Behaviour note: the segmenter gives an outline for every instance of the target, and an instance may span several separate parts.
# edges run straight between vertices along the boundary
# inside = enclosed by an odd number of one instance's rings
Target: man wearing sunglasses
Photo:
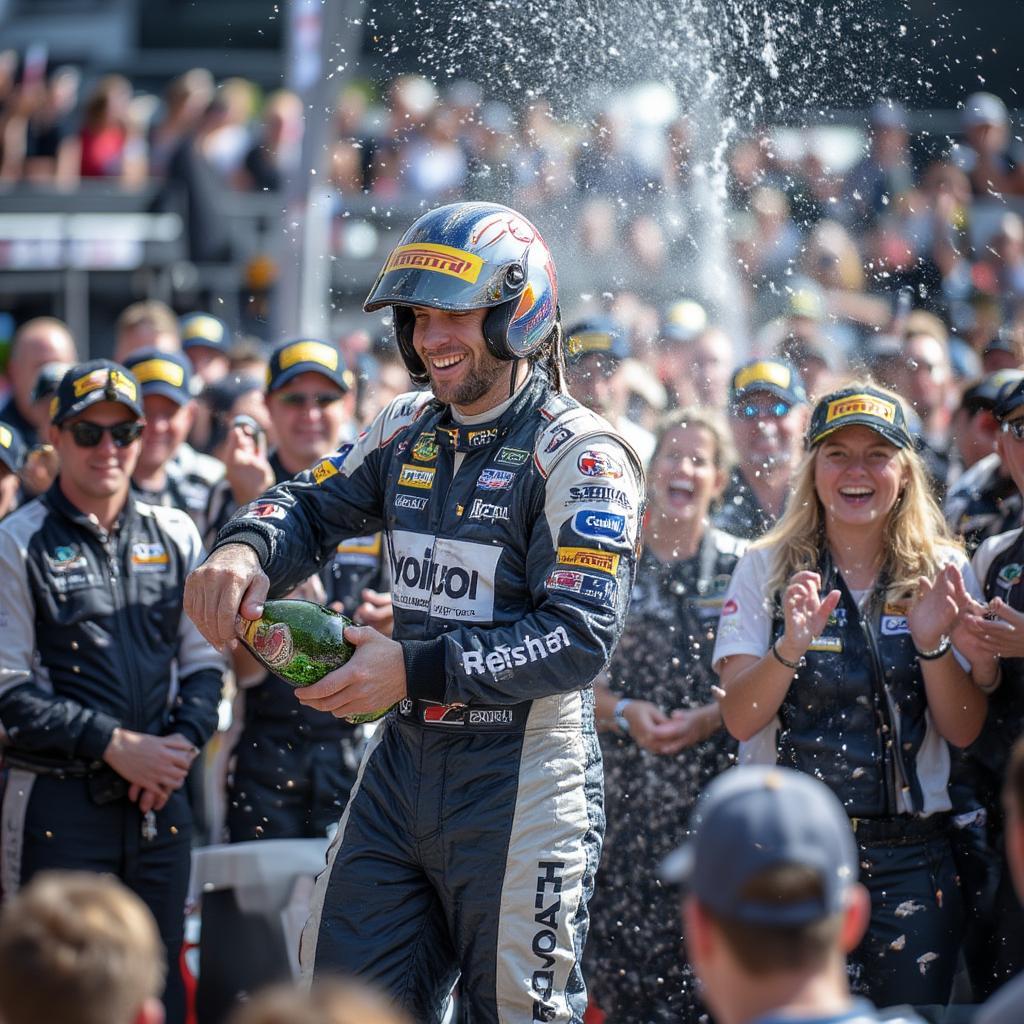
[[[170,966],[177,964],[189,872],[192,817],[182,785],[191,763],[216,727],[223,661],[182,612],[183,579],[202,557],[197,528],[183,511],[142,504],[130,492],[144,421],[137,380],[124,367],[105,359],[73,366],[60,382],[53,400],[48,439],[60,457],[60,473],[49,490],[0,523],[0,618],[6,634],[0,649],[0,716],[8,736],[4,757],[8,769],[2,807],[2,889],[9,896],[38,871],[55,868],[94,870],[116,874],[146,902],[158,922]],[[165,997],[169,1021],[184,1021],[184,1001],[180,972],[170,970]]]
[[[265,838],[323,837],[339,818],[354,782],[362,743],[362,729],[297,703],[291,687],[258,665],[243,650],[234,653],[236,675],[245,689],[236,711],[245,722],[235,750],[235,764],[229,782],[226,816],[229,838],[233,843]],[[225,458],[232,499],[217,516],[222,526],[240,505],[247,504],[274,484],[289,480],[334,451],[352,432],[353,377],[336,347],[316,339],[298,339],[276,346],[269,362],[265,397],[277,445],[268,454],[264,437],[242,427],[233,427]],[[390,624],[391,606],[382,559],[380,534],[343,541],[329,564],[291,595],[337,606],[369,625]]]
[[[990,907],[977,908],[975,914],[982,917],[981,935],[987,935],[990,944],[975,959],[988,968],[988,978],[971,979],[985,996],[1024,969],[1024,915],[1013,890],[1004,844],[1005,816],[1000,796],[1013,743],[1024,731],[1024,531],[1019,527],[984,539],[971,562],[989,605],[967,619],[970,638],[985,653],[1000,657],[1000,683],[989,699],[989,711],[981,736],[963,753],[961,782],[970,785],[986,813],[990,845],[997,862],[993,884],[995,895]],[[1024,494],[1024,380],[1003,387],[992,411],[999,426],[996,445],[1002,469],[1012,480],[1017,491]]]
[[[809,412],[805,387],[796,369],[783,359],[765,358],[746,362],[736,370],[731,380],[729,399],[729,422],[739,461],[732,474],[714,523],[719,529],[738,537],[753,539],[766,532],[782,512],[788,493],[790,480],[800,458]]]

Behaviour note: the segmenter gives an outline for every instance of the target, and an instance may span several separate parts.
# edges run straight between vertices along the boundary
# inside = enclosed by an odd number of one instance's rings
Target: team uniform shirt
[[[1022,498],[1011,478],[1003,472],[999,455],[993,453],[982,458],[963,473],[949,492],[943,506],[944,515],[951,531],[963,538],[969,552],[973,552],[986,539],[1003,533],[1021,524]]]
[[[150,504],[178,508],[188,513],[193,520],[202,535],[206,527],[206,515],[211,493],[224,476],[225,468],[219,460],[195,450],[185,442],[165,465],[166,478],[164,487],[159,492],[132,485],[142,500]]]
[[[747,482],[742,470],[737,467],[732,470],[728,484],[721,500],[720,508],[712,517],[712,522],[715,527],[733,536],[750,540],[760,537],[774,525],[775,519],[767,510],[763,509],[752,488]]]
[[[951,809],[948,789],[950,758],[948,746],[935,728],[924,702],[923,683],[916,678],[916,658],[907,623],[905,603],[880,602],[867,644],[863,630],[849,628],[867,594],[847,592],[837,571],[835,585],[844,591],[844,598],[821,636],[814,640],[807,654],[808,666],[798,670],[778,716],[739,748],[741,761],[789,763],[791,757],[803,771],[812,769],[837,792],[851,816],[874,817],[904,813],[926,815]],[[723,609],[713,658],[717,669],[725,658],[737,655],[765,656],[782,624],[763,588],[772,574],[774,547],[754,547],[743,556],[735,569]],[[814,698],[808,697],[806,721],[797,707],[790,709],[803,721],[799,729],[817,733],[802,751],[780,756],[794,728],[785,719],[790,700],[796,705],[807,686],[813,688]],[[969,593],[980,598],[980,587],[963,553],[950,549],[945,559],[959,566]],[[876,721],[888,721],[902,738],[897,757],[886,757]],[[876,683],[854,677],[874,660],[887,676],[883,694],[878,692]],[[805,675],[831,680],[828,688],[805,680]],[[954,652],[966,671],[971,667],[959,652]],[[875,791],[884,783],[887,793]],[[825,580],[823,593],[832,588]]]

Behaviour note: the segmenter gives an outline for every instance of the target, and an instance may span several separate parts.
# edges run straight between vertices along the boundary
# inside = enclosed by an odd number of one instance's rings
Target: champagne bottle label
[[[244,640],[267,666],[273,669],[284,669],[294,656],[294,645],[290,629],[286,623],[267,623],[261,620],[255,620],[246,622],[243,632]]]

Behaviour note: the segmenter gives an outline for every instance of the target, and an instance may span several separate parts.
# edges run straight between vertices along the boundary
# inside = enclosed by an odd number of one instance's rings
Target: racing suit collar
[[[521,416],[525,409],[534,405],[546,386],[543,377],[534,370],[524,383],[511,399],[497,407],[493,417],[476,422],[477,418],[470,424],[458,422],[450,405],[446,406],[437,424],[437,440],[443,446],[458,452],[469,452],[492,446],[502,440]]]

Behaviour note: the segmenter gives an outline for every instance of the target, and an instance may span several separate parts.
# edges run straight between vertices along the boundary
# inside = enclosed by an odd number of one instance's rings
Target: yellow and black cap
[[[50,414],[53,425],[58,425],[95,404],[105,401],[113,402],[126,406],[138,419],[143,417],[138,381],[126,367],[110,360],[98,359],[72,366],[64,375],[51,402]]]
[[[266,390],[268,394],[277,390],[301,373],[312,372],[317,373],[334,383],[346,393],[354,387],[354,375],[346,366],[341,352],[332,344],[317,339],[297,339],[280,344],[274,349],[269,362],[266,379]]]
[[[126,360],[125,366],[133,373],[141,387],[143,399],[152,395],[162,395],[183,406],[192,399],[191,382],[192,375],[190,361],[183,354],[166,352],[151,348],[136,351]]]
[[[178,323],[182,342],[182,347],[185,351],[197,347],[204,347],[227,353],[233,339],[227,325],[219,318],[207,313],[195,312],[183,316]]]
[[[909,431],[902,403],[893,396],[873,387],[848,387],[831,393],[823,397],[813,409],[807,441],[808,448],[813,447],[835,432],[848,426],[861,425],[868,427],[899,448],[912,448],[916,445]]]
[[[807,403],[807,396],[802,380],[796,368],[787,360],[772,358],[760,358],[743,363],[734,373],[730,385],[730,404],[735,405],[753,393],[766,391],[791,406]]]

